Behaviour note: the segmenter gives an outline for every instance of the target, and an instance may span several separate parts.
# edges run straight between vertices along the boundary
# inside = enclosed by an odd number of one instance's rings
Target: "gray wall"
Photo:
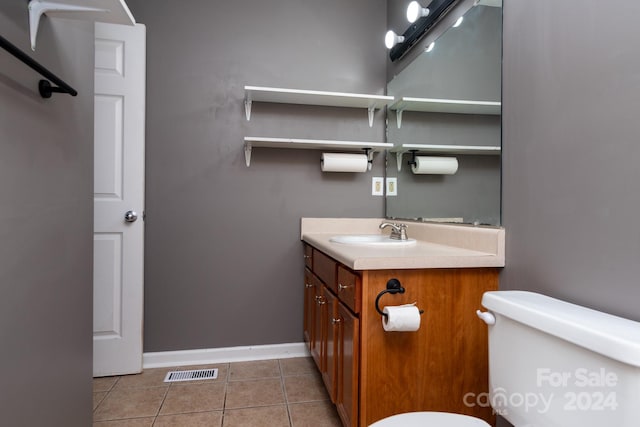
[[[640,231],[636,225],[640,204],[640,153],[638,112],[640,108],[640,32],[636,22],[640,12],[640,4],[621,0],[609,1],[605,10],[600,2],[579,0],[561,1],[545,0],[533,2],[506,0],[504,6],[504,40],[503,219],[506,230],[506,265],[501,278],[501,289],[524,289],[542,293],[639,321]]]
[[[42,19],[35,58],[72,85],[80,94],[76,97],[57,95],[45,101],[37,93],[38,75],[0,48],[0,238],[0,360],[1,386],[0,411],[3,425],[20,426],[89,426],[92,419],[92,286],[92,272],[93,92],[93,24],[58,20]],[[0,27],[2,36],[30,54],[27,2],[5,1],[0,4]]]
[[[640,208],[640,154],[638,113],[640,106],[640,31],[632,23],[640,14],[640,5],[620,0],[609,2],[606,13],[598,2],[577,0],[560,2],[548,0],[532,3],[506,0],[504,8],[504,165],[503,216],[507,234],[507,266],[502,277],[502,287],[536,290],[640,321],[640,310],[637,303],[640,299],[640,229],[635,226]]]
[[[254,149],[250,169],[244,163],[243,136],[260,136],[384,141],[384,113],[377,112],[373,129],[369,128],[365,110],[255,103],[250,123],[244,118],[244,85],[267,86],[383,94],[386,81],[383,34],[386,23],[385,0],[322,1],[300,0],[249,1],[241,2],[194,0],[189,2],[128,0],[136,20],[147,25],[147,111],[145,295],[145,352],[295,342],[302,342],[302,257],[299,229],[300,217],[383,217],[384,199],[371,196],[371,176],[384,176],[384,156],[376,156],[372,172],[364,174],[321,174],[319,164],[320,152],[308,150]]]

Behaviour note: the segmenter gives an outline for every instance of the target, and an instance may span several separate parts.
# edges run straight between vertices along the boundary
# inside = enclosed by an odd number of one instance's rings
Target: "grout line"
[[[285,407],[287,412],[287,416],[289,423],[289,427],[293,427],[293,422],[290,409],[288,395],[286,391],[285,382],[285,377],[281,359],[278,359],[278,364],[280,373],[280,377],[281,385],[285,403]]]
[[[220,423],[220,427],[224,426],[225,419],[227,415],[227,403],[228,393],[229,381],[231,377],[231,370],[232,368],[231,363],[224,363],[225,367],[225,376],[223,384],[224,386],[224,394],[222,406],[222,414]]]
[[[173,384],[174,383],[169,383],[167,388],[166,389],[163,397],[153,421],[152,426],[155,425],[157,419],[164,404],[170,389]],[[167,371],[168,372],[172,370],[170,367]]]

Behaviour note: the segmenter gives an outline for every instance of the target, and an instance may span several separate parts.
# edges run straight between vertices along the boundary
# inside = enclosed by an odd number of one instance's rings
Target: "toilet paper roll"
[[[395,306],[385,306],[383,311],[387,316],[383,316],[382,319],[383,329],[386,331],[417,331],[420,326],[420,313],[418,308],[413,304],[405,304],[407,305]]]
[[[415,158],[416,164],[412,166],[412,172],[415,174],[444,174],[451,175],[456,173],[458,168],[458,160],[454,157],[444,157],[422,156],[418,156]]]
[[[368,168],[368,159],[366,154],[335,153],[323,153],[321,159],[321,168],[323,172],[366,172]]]

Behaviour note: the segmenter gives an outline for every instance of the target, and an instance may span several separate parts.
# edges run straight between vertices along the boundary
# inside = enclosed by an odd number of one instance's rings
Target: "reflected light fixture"
[[[408,5],[406,14],[407,19],[410,23],[414,23],[420,18],[428,16],[430,12],[430,10],[421,6],[418,1],[413,1]]]
[[[459,27],[462,23],[464,19],[463,15],[462,17],[461,15],[452,26],[454,28],[455,28]]]
[[[435,45],[435,41],[433,42],[431,42],[427,48],[426,47],[425,52],[430,52],[434,49]]]
[[[434,26],[445,16],[451,11],[460,0],[431,0],[429,4],[429,8],[424,8],[416,1],[411,2],[407,10],[407,18],[412,22],[402,35],[398,35],[391,31],[387,32],[385,39],[385,44],[389,51],[389,58],[393,62],[401,58]]]
[[[396,44],[404,42],[405,38],[404,36],[397,35],[394,31],[390,30],[386,33],[385,38],[385,46],[389,49],[393,48]]]

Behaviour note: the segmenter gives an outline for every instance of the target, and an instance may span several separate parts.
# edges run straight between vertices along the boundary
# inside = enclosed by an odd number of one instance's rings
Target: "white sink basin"
[[[391,239],[388,235],[374,234],[367,234],[363,235],[340,235],[330,238],[331,242],[350,245],[373,246],[404,246],[416,244],[416,239],[399,240]]]

